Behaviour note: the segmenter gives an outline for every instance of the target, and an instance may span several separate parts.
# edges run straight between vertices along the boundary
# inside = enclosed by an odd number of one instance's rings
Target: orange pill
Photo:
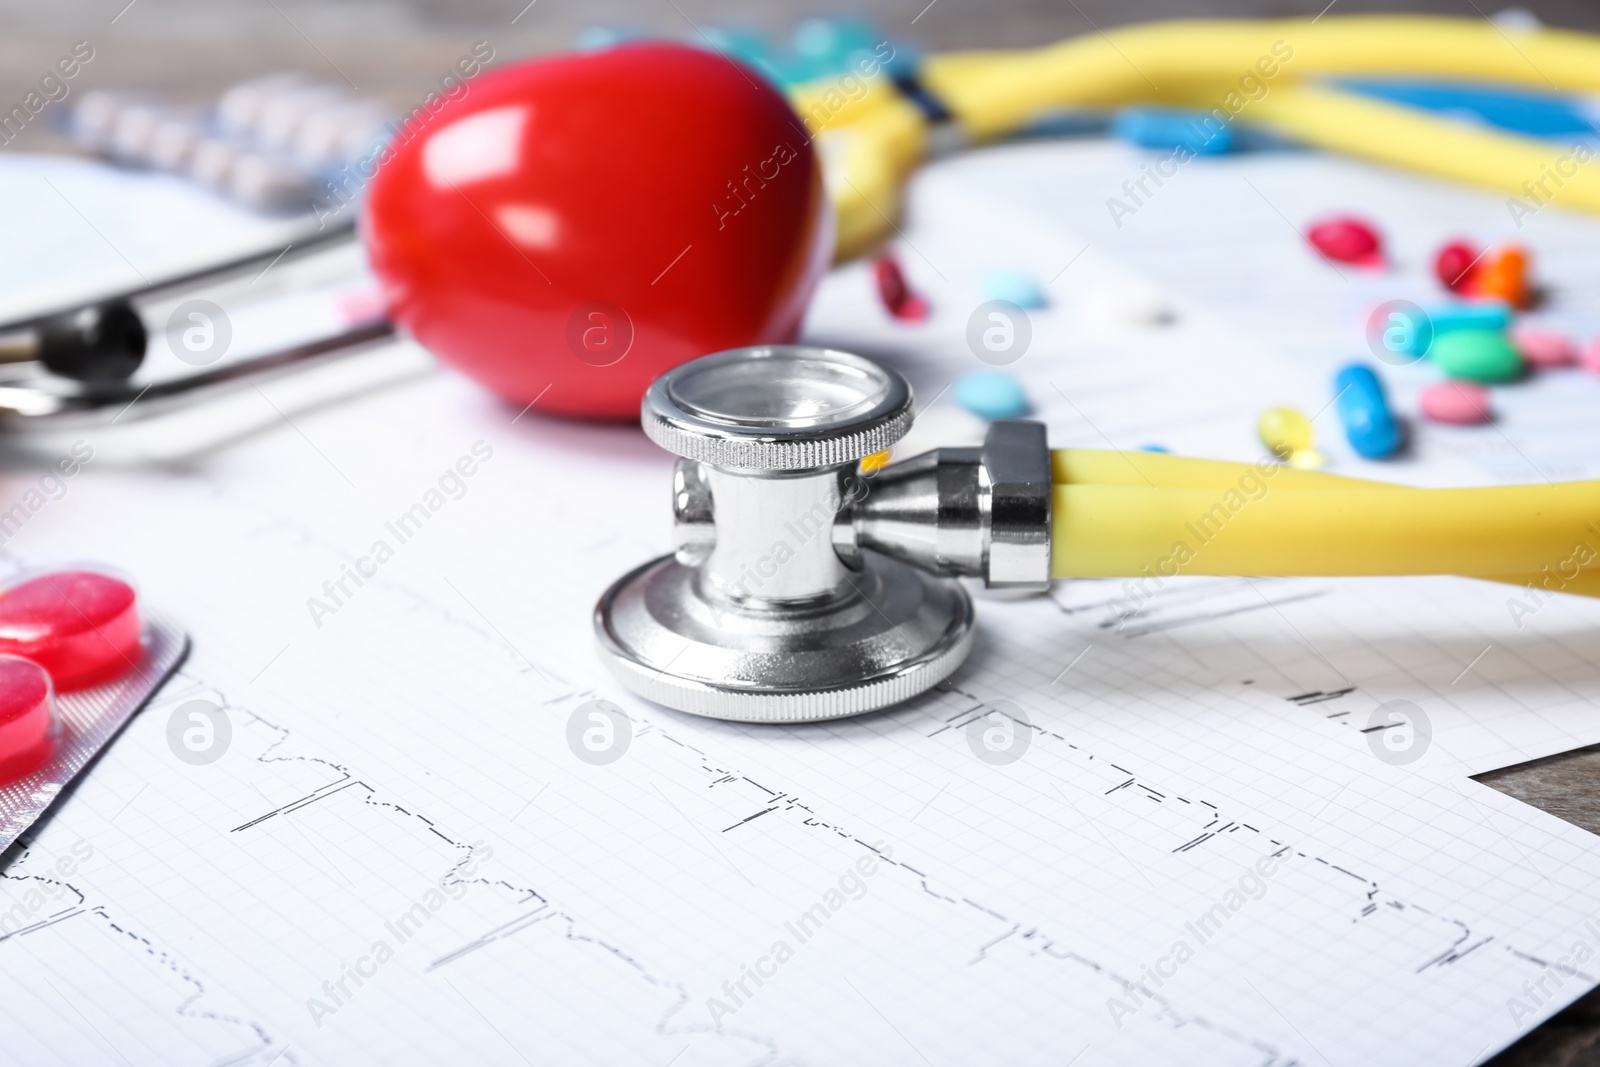
[[[1528,255],[1521,246],[1507,245],[1488,255],[1471,278],[1472,295],[1480,298],[1504,300],[1519,310],[1526,310],[1530,303],[1531,291],[1528,279]]]

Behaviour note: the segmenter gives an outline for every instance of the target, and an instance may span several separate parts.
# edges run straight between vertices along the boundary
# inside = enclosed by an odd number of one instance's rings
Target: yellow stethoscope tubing
[[[1542,28],[1509,30],[1481,18],[1397,15],[1329,16],[1313,20],[1207,20],[1156,22],[1089,34],[1037,50],[1011,53],[961,53],[927,56],[919,73],[922,81],[973,137],[997,137],[1013,131],[1052,109],[1160,101],[1165,93],[1209,84],[1224,93],[1248,77],[1267,85],[1266,100],[1279,87],[1313,77],[1397,75],[1489,81],[1564,93],[1600,90],[1600,39],[1588,34]]]
[[[1538,207],[1548,198],[1571,208],[1600,212],[1600,173],[1573,164],[1568,146],[1476,126],[1316,84],[1327,77],[1393,75],[1470,79],[1565,93],[1600,90],[1600,36],[1565,31],[1505,29],[1481,19],[1416,16],[1329,16],[1316,20],[1162,22],[1092,34],[1032,51],[951,53],[926,57],[919,75],[969,138],[989,139],[1012,133],[1055,109],[1108,108],[1146,101],[1225,110],[1239,121],[1273,129],[1303,143],[1521,197],[1534,182]],[[900,188],[928,151],[928,125],[920,110],[890,89],[874,86],[856,99],[841,97],[837,85],[826,81],[791,89],[791,98],[801,115],[821,116],[815,132],[836,217],[838,260],[863,253],[889,232],[900,203]]]
[[[1471,79],[1568,92],[1600,89],[1600,37],[1555,30],[1512,31],[1478,19],[1402,16],[1337,16],[1314,20],[1160,23],[1089,35],[1031,52],[971,52],[928,57],[920,77],[970,138],[994,138],[1015,131],[1053,110],[1160,101],[1212,108],[1234,99],[1233,117],[1279,130],[1307,144],[1518,195],[1563,159],[1562,145],[1449,120],[1313,83],[1332,76],[1408,75]],[[1152,454],[1064,450],[1054,453],[1053,573],[1059,577],[1134,577],[1168,573],[1260,576],[1455,574],[1600,596],[1600,580],[1589,570],[1600,542],[1600,482],[1459,489],[1416,489],[1284,467],[1270,468]],[[919,109],[894,93],[870,92],[835,109],[816,132],[838,221],[839,259],[859,254],[889,231],[903,183],[928,151],[928,124]],[[1559,171],[1561,203],[1600,212],[1600,176]],[[792,95],[803,114],[830,86],[801,87]]]
[[[1600,481],[1455,489],[1420,489],[1268,464],[1241,464],[1152,453],[1074,450],[1053,451],[1053,575],[1057,577],[1171,577],[1176,575],[1345,576],[1453,574],[1564,592],[1600,595]]]

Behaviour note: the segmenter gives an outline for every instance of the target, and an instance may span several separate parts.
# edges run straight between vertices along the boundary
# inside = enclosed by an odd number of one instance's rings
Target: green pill
[[[1518,376],[1523,368],[1523,360],[1502,330],[1482,328],[1462,328],[1436,335],[1427,356],[1452,378],[1491,383],[1508,381]]]

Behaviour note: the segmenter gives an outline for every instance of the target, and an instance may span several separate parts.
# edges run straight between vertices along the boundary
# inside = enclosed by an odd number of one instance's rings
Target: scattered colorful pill
[[[1486,255],[1472,275],[1469,293],[1474,297],[1504,300],[1516,309],[1525,310],[1530,306],[1532,295],[1527,251],[1519,246],[1508,245]]]
[[[881,301],[893,317],[904,322],[918,323],[926,320],[930,310],[927,300],[911,290],[899,262],[893,255],[886,253],[876,258],[873,264],[874,275]]]
[[[985,300],[1004,300],[1026,310],[1033,310],[1046,307],[1048,300],[1044,290],[1029,272],[1013,268],[999,268],[986,273],[982,279],[981,290]]]
[[[1480,382],[1497,383],[1515,379],[1523,370],[1523,359],[1502,330],[1470,327],[1450,331],[1436,336],[1428,356],[1449,377]]]
[[[1425,309],[1435,335],[1458,329],[1473,328],[1504,330],[1510,324],[1512,311],[1509,304],[1500,300],[1451,303],[1433,306]]]
[[[1169,108],[1140,106],[1124,108],[1117,112],[1111,124],[1111,131],[1114,136],[1140,147],[1171,152],[1182,148],[1195,155],[1213,155],[1226,153],[1234,146],[1232,125],[1219,122],[1212,112]]]
[[[811,64],[821,73],[843,72],[850,70],[852,60],[861,53],[870,53],[883,39],[882,33],[870,22],[861,18],[842,17],[820,18],[806,18],[797,25],[790,44],[795,55]]]
[[[1089,315],[1103,325],[1115,327],[1146,327],[1162,325],[1170,322],[1176,317],[1172,307],[1161,291],[1145,283],[1136,281],[1112,281],[1091,286],[1084,295],[1084,303]]]
[[[1570,337],[1557,331],[1528,324],[1519,324],[1511,328],[1510,337],[1518,352],[1529,365],[1537,369],[1544,369],[1571,366],[1578,361],[1578,347]]]
[[[387,307],[380,291],[375,286],[364,286],[341,291],[335,295],[335,308],[343,325],[353,327],[383,321],[387,316]]]
[[[1025,390],[1015,377],[1003,371],[988,371],[969,374],[957,380],[952,389],[952,394],[959,405],[973,414],[990,421],[1020,417],[1028,412],[1029,406]]]
[[[1432,422],[1450,425],[1480,425],[1490,420],[1490,399],[1488,389],[1474,383],[1453,380],[1431,384],[1422,389],[1419,395],[1419,406],[1422,416]]]
[[[1584,346],[1579,355],[1579,361],[1581,366],[1594,373],[1600,374],[1600,337]]]
[[[574,39],[574,49],[581,51],[599,51],[648,37],[648,31],[625,27],[595,25],[581,28]],[[714,29],[707,28],[708,37],[714,33]]]
[[[1461,329],[1504,330],[1510,324],[1512,311],[1508,304],[1499,299],[1477,302],[1456,302],[1420,308],[1405,301],[1389,301],[1377,307],[1368,317],[1367,332],[1373,351],[1387,362],[1395,362],[1388,355],[1424,356],[1428,354],[1436,337]]]
[[[1372,224],[1353,216],[1334,216],[1315,223],[1308,230],[1307,239],[1326,259],[1363,267],[1380,267],[1385,263],[1381,236]]]
[[[1436,255],[1434,263],[1435,274],[1439,281],[1449,289],[1458,292],[1470,291],[1472,277],[1478,268],[1481,251],[1464,240],[1455,240],[1444,245]]]
[[[130,584],[108,574],[91,571],[62,571],[31,578],[0,592],[0,653],[23,656],[47,670],[57,690],[66,691],[104,682],[136,666],[141,658],[141,625],[136,593]]]
[[[1300,410],[1281,405],[1268,410],[1258,419],[1257,430],[1261,442],[1271,454],[1280,460],[1298,466],[1319,466],[1322,460],[1315,448],[1315,431],[1309,419]]]
[[[1343,368],[1335,377],[1336,406],[1350,446],[1361,456],[1368,459],[1383,459],[1393,456],[1403,444],[1403,433],[1400,425],[1391,412],[1383,385],[1372,369],[1362,364],[1352,364]]]
[[[55,720],[49,674],[36,663],[18,657],[0,656],[0,785],[31,773],[49,757],[52,728]]]
[[[1302,469],[1316,469],[1324,466],[1328,458],[1321,452],[1313,448],[1294,453],[1289,457],[1288,462],[1290,466]]]

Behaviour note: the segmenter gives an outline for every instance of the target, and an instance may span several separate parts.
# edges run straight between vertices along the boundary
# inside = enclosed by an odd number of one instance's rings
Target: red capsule
[[[112,679],[137,665],[141,657],[141,625],[136,593],[131,585],[107,573],[80,570],[49,573],[30,578],[0,593],[0,653],[20,656],[43,666],[59,691],[88,687]]]
[[[36,770],[49,756],[54,714],[50,679],[45,670],[36,663],[16,657],[0,656],[0,783],[13,781]]]
[[[900,265],[893,255],[885,253],[876,258],[873,265],[874,274],[880,298],[887,309],[896,319],[909,322],[922,322],[928,317],[929,305],[925,298],[911,290]]]
[[[1381,236],[1371,224],[1355,216],[1334,216],[1311,225],[1307,235],[1309,242],[1325,257],[1334,261],[1366,267],[1379,267],[1385,263]]]
[[[1464,240],[1456,240],[1443,245],[1437,253],[1434,262],[1435,275],[1442,284],[1452,291],[1465,292],[1470,289],[1473,277],[1478,269],[1481,251]]]

